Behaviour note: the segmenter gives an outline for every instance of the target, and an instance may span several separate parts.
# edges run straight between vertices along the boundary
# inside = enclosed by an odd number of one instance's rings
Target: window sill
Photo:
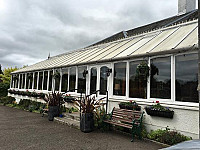
[[[166,100],[158,99],[156,100],[160,102],[160,104],[161,104],[166,107],[177,109],[192,110],[197,111],[195,110],[199,110],[199,104],[197,103],[181,102],[174,101],[176,102],[174,102],[170,100]],[[131,98],[126,99],[125,97],[113,97],[109,99],[109,101],[116,102],[129,102],[131,100],[136,101],[138,104],[143,105],[150,105],[155,104],[155,100],[151,100],[152,99],[146,100],[148,99]],[[154,101],[154,103],[152,102]]]

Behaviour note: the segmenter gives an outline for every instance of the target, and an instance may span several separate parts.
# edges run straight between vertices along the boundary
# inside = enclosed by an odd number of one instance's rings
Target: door
[[[87,94],[91,94],[97,91],[98,90],[99,90],[98,95],[106,95],[106,93],[109,89],[110,77],[110,72],[109,74],[110,69],[110,65],[108,64],[104,65],[92,66],[89,67],[89,77],[87,92],[88,90]]]
[[[110,65],[103,65],[99,67],[99,90],[100,90],[99,94],[102,95],[106,95],[106,92],[109,91],[110,81],[110,73],[112,72],[110,68]]]

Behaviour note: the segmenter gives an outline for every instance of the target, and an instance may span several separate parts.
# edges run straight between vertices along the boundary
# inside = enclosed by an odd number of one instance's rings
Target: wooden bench
[[[132,133],[132,138],[131,142],[133,142],[135,135],[137,134],[141,140],[142,124],[143,114],[144,112],[137,111],[133,110],[123,109],[116,108],[114,107],[111,114],[111,118],[108,120],[104,120],[106,123],[114,125],[119,126],[126,128],[131,129]]]

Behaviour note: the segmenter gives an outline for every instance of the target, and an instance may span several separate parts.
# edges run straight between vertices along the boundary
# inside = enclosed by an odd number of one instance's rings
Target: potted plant
[[[88,96],[86,96],[83,101],[79,102],[78,105],[81,105],[81,115],[80,126],[80,130],[83,132],[90,132],[94,130],[94,112],[95,108],[101,107],[100,106],[100,101],[95,99],[95,97],[92,98]]]
[[[46,95],[47,96],[43,99],[47,102],[48,108],[48,117],[49,121],[53,121],[54,117],[60,116],[59,115],[60,105],[62,105],[64,103],[63,100],[62,94],[58,92],[57,93],[55,92],[50,93],[52,94]]]
[[[140,111],[141,109],[141,107],[134,101],[130,100],[129,102],[120,102],[119,105],[120,109],[124,109],[135,110]]]
[[[167,107],[162,106],[159,102],[160,101],[156,101],[156,104],[150,106],[146,106],[145,109],[148,115],[155,116],[163,117],[168,118],[173,118],[174,112],[175,111],[171,110]]]
[[[147,63],[147,62],[144,61],[142,62],[137,66],[136,71],[137,76],[144,76],[146,79],[149,75],[149,71],[150,69]]]

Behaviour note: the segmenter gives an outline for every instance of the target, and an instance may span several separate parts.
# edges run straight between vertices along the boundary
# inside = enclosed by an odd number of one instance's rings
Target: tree
[[[0,66],[0,74],[3,74],[1,67],[1,63]]]
[[[10,73],[19,69],[16,67],[14,68],[10,67],[12,68],[8,68],[4,69],[2,74],[0,74],[0,78],[3,82],[4,83],[8,83],[9,84],[11,80],[11,76]]]

